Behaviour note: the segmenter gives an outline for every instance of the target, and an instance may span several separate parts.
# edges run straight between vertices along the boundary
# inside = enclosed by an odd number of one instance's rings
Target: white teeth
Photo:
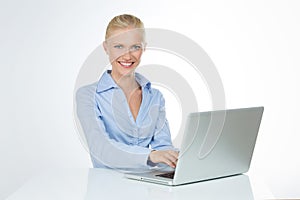
[[[127,63],[129,62],[120,62],[121,65],[126,66],[127,66],[127,67],[132,65],[132,62]]]

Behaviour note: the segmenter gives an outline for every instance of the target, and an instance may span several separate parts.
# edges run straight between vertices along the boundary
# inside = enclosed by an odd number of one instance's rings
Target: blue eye
[[[134,45],[134,48],[137,49],[141,49],[141,46],[139,45]]]
[[[131,50],[136,51],[141,49],[143,47],[140,45],[133,45],[131,48]]]
[[[115,45],[114,48],[118,49],[122,49],[124,47],[121,45]]]

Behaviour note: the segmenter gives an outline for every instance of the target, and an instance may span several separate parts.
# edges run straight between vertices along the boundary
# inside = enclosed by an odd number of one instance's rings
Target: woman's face
[[[116,29],[111,32],[110,36],[103,44],[105,50],[109,57],[112,67],[112,73],[119,78],[125,75],[133,73],[137,66],[139,65],[143,51],[144,51],[145,45],[143,41],[143,33],[141,29],[129,28],[124,29]]]

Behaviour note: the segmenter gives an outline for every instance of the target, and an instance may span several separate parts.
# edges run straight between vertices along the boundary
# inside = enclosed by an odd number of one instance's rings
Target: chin
[[[124,75],[128,75],[135,71],[135,70],[137,67],[137,63],[134,63],[134,62],[130,65],[122,65],[118,62],[113,66],[113,70],[119,73],[120,74]]]

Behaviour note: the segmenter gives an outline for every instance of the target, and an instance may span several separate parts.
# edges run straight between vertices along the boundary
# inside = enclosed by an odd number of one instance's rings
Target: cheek
[[[140,60],[143,53],[142,51],[140,52],[134,52],[132,55],[138,60]]]
[[[121,54],[120,53],[112,52],[113,51],[109,52],[109,58],[110,62],[112,62],[116,60],[117,58],[121,56]]]

